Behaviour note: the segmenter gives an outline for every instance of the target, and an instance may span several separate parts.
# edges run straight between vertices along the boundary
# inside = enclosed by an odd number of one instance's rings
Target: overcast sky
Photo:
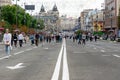
[[[101,9],[101,3],[104,3],[104,0],[19,0],[18,3],[19,5],[24,6],[22,5],[23,3],[27,4],[31,4],[35,5],[35,9],[34,13],[39,13],[42,3],[44,6],[46,11],[51,10],[52,9],[54,4],[56,4],[60,13],[60,15],[65,15],[65,14],[70,17],[76,17],[80,16],[80,12],[84,9],[95,9],[96,8]],[[13,3],[15,3],[14,1]]]

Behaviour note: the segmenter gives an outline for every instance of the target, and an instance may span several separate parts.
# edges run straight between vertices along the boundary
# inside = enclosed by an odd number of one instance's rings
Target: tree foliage
[[[2,17],[1,18],[5,21],[3,22],[8,23],[3,26],[6,28],[15,29],[16,27],[20,29],[23,29],[23,31],[28,30],[28,28],[36,28],[37,27],[37,23],[36,19],[32,17],[32,16],[25,12],[25,10],[19,6],[14,5],[10,6],[12,5],[5,5],[7,6],[2,6],[1,11],[2,12],[1,15]],[[41,28],[39,29],[43,29],[44,23],[43,21],[40,21]],[[17,19],[17,25],[16,22],[16,17]],[[22,28],[23,27],[25,28]]]

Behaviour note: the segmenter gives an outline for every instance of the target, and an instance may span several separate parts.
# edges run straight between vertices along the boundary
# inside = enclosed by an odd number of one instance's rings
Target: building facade
[[[65,30],[69,30],[73,29],[76,25],[76,19],[75,19],[71,17],[67,18],[67,17],[68,16],[64,15],[60,17],[60,21],[61,19],[60,24],[62,29]]]
[[[117,35],[118,31],[117,20],[120,6],[120,0],[105,0],[105,27],[104,27],[107,33],[108,32],[112,32]]]
[[[104,31],[104,9],[100,10],[96,9],[87,9],[88,10],[84,10],[82,13],[81,11],[81,29],[85,31],[94,32]]]
[[[104,31],[104,10],[95,10],[95,14],[92,15],[93,23],[93,31],[97,32],[102,31]]]
[[[80,22],[81,20],[81,29],[84,30],[88,30],[88,14],[91,10],[92,12],[92,9],[86,9],[82,11],[80,15],[81,19]]]
[[[59,12],[57,8],[56,4],[54,5],[52,10],[46,11],[45,10],[44,6],[42,5],[40,10],[39,17],[41,19],[44,21],[46,30],[53,31],[60,31],[60,25]]]
[[[0,6],[7,5],[11,5],[12,1],[11,3],[11,0],[0,0]]]

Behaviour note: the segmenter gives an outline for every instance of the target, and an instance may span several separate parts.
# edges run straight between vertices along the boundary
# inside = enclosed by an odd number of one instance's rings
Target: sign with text
[[[35,5],[25,5],[25,9],[28,10],[35,10]]]

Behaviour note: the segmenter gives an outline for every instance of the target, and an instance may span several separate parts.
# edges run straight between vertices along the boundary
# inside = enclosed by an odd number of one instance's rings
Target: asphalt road
[[[70,76],[70,80],[120,80],[120,75],[119,77],[120,73],[120,44],[118,43],[100,41],[96,42],[87,42],[87,43],[84,47],[83,45],[79,45],[76,43],[72,43],[72,41],[68,40],[67,41],[67,48],[68,58],[69,70]]]
[[[120,80],[120,55],[120,43],[109,42],[105,41],[91,42],[86,42],[88,43],[84,46],[85,45],[79,45],[75,42],[71,42],[73,41],[68,39],[66,40],[67,41],[63,40],[63,43],[54,43],[56,42],[49,43],[45,43],[43,47],[42,48],[41,43],[37,48],[36,46],[32,46],[28,43],[26,44],[21,48],[13,48],[13,50],[11,51],[11,55],[8,59],[5,57],[8,57],[5,53],[4,50],[4,46],[2,45],[0,45],[0,80]]]

